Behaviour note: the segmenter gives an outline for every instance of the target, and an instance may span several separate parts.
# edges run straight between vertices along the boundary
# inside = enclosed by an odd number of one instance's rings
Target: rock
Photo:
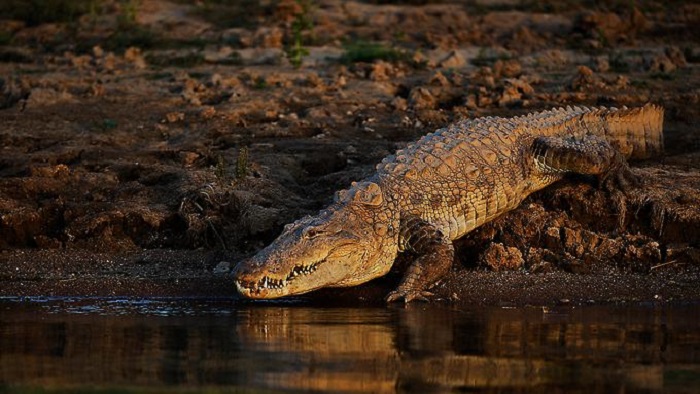
[[[601,259],[607,260],[611,260],[615,259],[619,255],[623,248],[623,244],[619,238],[613,239],[601,237],[599,242],[594,246],[595,256]]]
[[[436,107],[437,100],[426,87],[417,87],[412,89],[409,95],[409,101],[412,106],[417,109],[431,109]]]
[[[551,252],[541,248],[530,247],[527,252],[527,263],[530,272],[537,273],[542,273],[551,272],[556,269],[554,264],[546,258],[548,254],[551,254]]]
[[[381,60],[373,63],[371,67],[370,75],[370,79],[376,81],[388,81],[395,72],[394,67],[391,63],[389,63]]]
[[[598,56],[593,59],[593,68],[594,68],[596,72],[603,73],[609,71],[610,67],[610,65],[609,60],[607,56]]]
[[[533,57],[534,62],[542,68],[547,69],[556,69],[569,64],[573,61],[569,54],[565,53],[558,49],[553,49],[551,50],[547,50],[540,53]]]
[[[506,79],[504,86],[503,91],[498,99],[498,106],[503,107],[521,102],[524,96],[530,96],[535,92],[531,85],[524,81],[519,79]]]
[[[401,97],[396,96],[391,102],[391,106],[398,111],[404,111],[407,109],[408,105],[407,100]]]
[[[523,266],[524,262],[522,254],[519,249],[512,247],[506,247],[500,243],[492,243],[489,247],[481,256],[480,261],[495,271],[514,270],[520,269]]]
[[[634,7],[630,18],[631,24],[631,28],[637,31],[643,31],[647,29],[652,25],[647,18],[637,7]]]
[[[585,252],[584,244],[581,230],[576,230],[571,228],[565,227],[563,230],[563,234],[562,238],[565,250],[574,256],[579,257]]]
[[[521,52],[530,52],[536,48],[541,48],[546,46],[546,42],[545,39],[539,36],[526,26],[522,26],[515,30],[512,36],[513,44],[511,45],[515,47]]]
[[[550,227],[545,230],[544,237],[544,241],[543,243],[545,247],[551,250],[559,250],[561,247],[561,242],[560,229],[556,227]]]
[[[657,73],[667,73],[676,70],[676,65],[669,57],[664,54],[661,54],[646,60],[646,64],[648,72]]]
[[[602,87],[604,85],[601,80],[593,71],[593,70],[586,66],[580,65],[577,70],[577,74],[573,77],[569,85],[572,90],[577,91],[581,91],[586,89]]]
[[[16,78],[9,78],[5,79],[0,76],[0,109],[10,108],[22,100],[24,100],[29,96],[30,92],[28,84]]]
[[[466,64],[466,60],[456,51],[451,51],[446,57],[439,61],[438,66],[442,68],[463,68]]]
[[[625,32],[629,26],[622,20],[618,14],[611,12],[586,11],[577,17],[576,29],[587,33],[589,37],[592,37],[610,42],[617,41]]]
[[[185,114],[182,112],[170,112],[165,115],[167,123],[174,123],[179,121],[183,121],[185,118]]]
[[[672,46],[665,49],[665,55],[676,67],[681,68],[687,67],[687,62],[684,54],[677,46]]]
[[[479,69],[472,77],[473,83],[479,85],[483,86],[489,89],[493,89],[496,85],[493,70],[492,68],[485,66]]]
[[[58,91],[54,89],[46,88],[35,88],[32,89],[27,99],[26,104],[28,108],[45,105],[51,105],[59,103],[72,102],[76,100],[73,95],[66,91]]]
[[[146,61],[142,55],[141,49],[136,47],[130,47],[126,49],[124,55],[124,59],[129,62],[133,64],[137,69],[143,69],[147,67]]]
[[[203,108],[202,109],[199,114],[203,119],[209,119],[213,118],[216,114],[217,112],[215,108],[211,106],[207,106]]]
[[[184,167],[187,168],[192,167],[195,162],[200,156],[198,153],[189,151],[181,151],[183,152],[179,152],[179,156]]]
[[[92,83],[90,87],[90,94],[94,97],[101,97],[105,95],[106,93],[106,89],[104,85],[99,81],[95,81],[97,82]]]
[[[91,66],[92,64],[92,60],[93,58],[89,55],[74,56],[74,55],[69,53],[65,55],[71,62],[72,66],[79,69],[85,69]]]
[[[479,107],[483,108],[488,106],[492,104],[494,101],[491,97],[491,95],[485,87],[480,87],[478,91],[477,98],[477,107]]]
[[[635,8],[629,13],[619,14],[612,12],[590,11],[586,11],[578,16],[575,25],[575,30],[583,32],[589,37],[594,39],[600,44],[613,44],[617,42],[633,39],[638,33],[648,29],[651,24],[643,13],[639,9]]]
[[[48,178],[63,179],[67,179],[70,175],[70,170],[65,164],[60,164],[55,166],[34,166],[30,167],[30,173],[32,177]]]
[[[514,86],[505,86],[502,93],[498,99],[498,107],[504,107],[520,102],[522,95]]]
[[[666,246],[666,260],[668,263],[678,261],[689,261],[695,264],[700,263],[700,248],[693,247],[688,244],[673,243]]]
[[[270,28],[264,27],[259,27],[254,36],[254,40],[259,43],[260,46],[266,48],[282,48],[283,46],[284,33],[280,28],[274,27]]]
[[[39,248],[46,249],[61,249],[63,246],[62,242],[58,239],[42,235],[34,236],[34,240]]]
[[[661,252],[659,243],[643,236],[627,236],[625,240],[628,242],[624,250],[624,261],[629,262],[632,266],[633,269],[640,269],[645,271],[653,265],[655,265],[662,261],[661,256]]]
[[[214,267],[213,272],[215,274],[227,274],[231,269],[231,263],[226,261],[221,261]]]
[[[413,55],[411,59],[412,62],[416,65],[422,65],[428,68],[434,68],[436,63],[420,51],[416,51]]]
[[[476,110],[478,107],[478,100],[476,95],[474,94],[468,94],[465,100],[465,106],[470,110]]]
[[[201,53],[205,62],[212,63],[223,63],[232,59],[236,58],[238,54],[231,46],[225,45],[221,46],[207,45]]]
[[[494,63],[493,68],[493,73],[495,78],[499,78],[503,77],[508,78],[512,78],[519,77],[522,73],[522,67],[519,61],[512,59],[506,60],[499,60]]]
[[[432,85],[447,87],[451,85],[450,81],[448,80],[442,72],[438,71],[430,78],[429,83]]]
[[[613,83],[613,87],[616,89],[620,90],[628,88],[630,84],[630,78],[624,75],[618,75]]]

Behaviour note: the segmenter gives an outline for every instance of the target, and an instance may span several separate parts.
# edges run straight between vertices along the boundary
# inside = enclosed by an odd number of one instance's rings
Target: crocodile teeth
[[[289,280],[293,279],[298,276],[303,275],[309,274],[317,270],[317,269],[319,262],[308,265],[299,265],[295,266],[289,274],[287,278],[287,280]]]
[[[259,293],[261,289],[259,285],[259,283],[253,282],[244,282],[238,281],[236,283],[239,288],[242,288],[255,293]]]
[[[256,292],[262,291],[260,290],[264,289],[281,289],[287,286],[287,280],[283,279],[276,279],[265,277],[256,283],[251,284],[247,283],[243,283],[242,286]]]

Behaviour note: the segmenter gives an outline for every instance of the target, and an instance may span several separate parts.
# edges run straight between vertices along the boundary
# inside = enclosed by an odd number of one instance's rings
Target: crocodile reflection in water
[[[540,387],[561,384],[562,375],[569,373],[562,361],[578,360],[583,362],[603,360],[661,363],[668,350],[664,351],[668,338],[659,325],[652,329],[640,324],[628,330],[616,323],[568,323],[566,317],[544,313],[540,310],[490,310],[485,320],[474,320],[445,309],[428,311],[416,307],[391,311],[397,323],[392,328],[389,315],[375,321],[366,322],[366,311],[356,309],[319,311],[312,309],[257,308],[246,311],[248,326],[241,332],[243,341],[258,350],[291,352],[299,360],[314,360],[306,368],[264,372],[260,378],[273,386],[301,390],[326,390],[331,388],[341,391],[389,392],[404,385],[483,388],[490,387]],[[663,369],[657,365],[638,365],[628,371],[624,370],[612,374],[618,380],[609,384],[630,387],[659,388],[663,386]],[[580,382],[604,380],[610,373],[609,368],[591,368],[578,377]],[[339,320],[355,322],[350,325],[338,325]]]
[[[668,386],[668,371],[689,367],[693,373],[699,373],[700,353],[695,351],[700,343],[700,331],[695,317],[698,309],[662,312],[639,309],[566,309],[557,314],[536,309],[494,310],[462,313],[446,309],[325,309],[294,307],[261,307],[238,310],[234,315],[167,318],[135,316],[44,316],[40,322],[31,314],[2,313],[0,319],[0,381],[13,385],[62,387],[99,386],[153,386],[164,385],[252,387],[262,389],[317,390],[392,392],[398,387],[484,388],[489,387],[563,387],[594,383],[613,390]]]

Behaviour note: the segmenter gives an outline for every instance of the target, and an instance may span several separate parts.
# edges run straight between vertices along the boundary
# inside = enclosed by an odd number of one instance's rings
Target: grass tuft
[[[312,2],[309,0],[295,0],[300,9],[295,15],[294,19],[291,26],[291,43],[285,47],[285,50],[287,57],[292,65],[297,68],[301,66],[304,57],[309,55],[309,50],[303,45],[304,33],[313,29],[312,8]]]
[[[344,44],[345,53],[340,60],[346,63],[367,62],[372,62],[376,60],[382,60],[392,62],[404,61],[409,60],[410,56],[407,52],[396,48],[390,47],[384,44],[376,42],[370,42],[360,40]]]

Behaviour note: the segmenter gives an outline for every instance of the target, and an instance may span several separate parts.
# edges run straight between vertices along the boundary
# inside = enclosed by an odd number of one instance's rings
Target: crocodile
[[[335,194],[333,203],[314,216],[307,216],[285,226],[279,237],[252,257],[239,263],[232,271],[236,286],[243,296],[256,299],[267,299],[304,293],[321,288],[355,286],[388,273],[399,253],[415,254],[397,288],[389,293],[385,300],[408,302],[429,297],[431,288],[449,272],[454,258],[453,241],[516,207],[530,194],[560,180],[570,173],[589,175],[618,192],[634,187],[636,178],[627,164],[628,159],[649,158],[663,151],[663,107],[653,104],[635,108],[575,107],[558,108],[511,118],[489,117],[462,120],[429,134],[382,160],[373,175]]]

